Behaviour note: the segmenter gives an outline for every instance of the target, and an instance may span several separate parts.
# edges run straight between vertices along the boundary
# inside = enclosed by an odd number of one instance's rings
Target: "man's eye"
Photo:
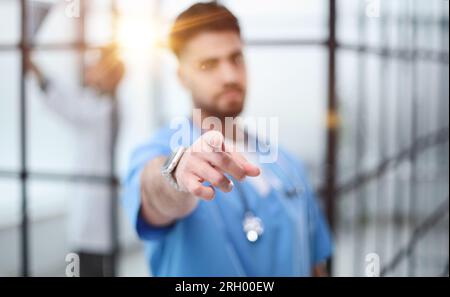
[[[237,55],[232,58],[232,62],[236,65],[239,65],[243,63],[243,56],[244,55],[240,54],[238,55]]]
[[[214,68],[215,64],[214,62],[203,62],[205,63],[201,63],[199,67],[201,69],[199,70],[205,71],[210,70]]]

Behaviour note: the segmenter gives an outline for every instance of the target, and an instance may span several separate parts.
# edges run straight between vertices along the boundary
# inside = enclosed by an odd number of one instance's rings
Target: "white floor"
[[[119,261],[119,269],[118,276],[125,277],[143,277],[150,276],[149,271],[148,263],[144,253],[142,249],[132,251],[122,255]]]

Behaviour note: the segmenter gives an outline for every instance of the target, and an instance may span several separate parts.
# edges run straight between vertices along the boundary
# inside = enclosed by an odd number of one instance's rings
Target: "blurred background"
[[[364,276],[371,253],[379,255],[382,276],[448,276],[449,248],[449,1],[442,0],[222,0],[240,18],[246,49],[250,84],[245,113],[254,116],[278,116],[280,123],[280,143],[304,160],[333,230],[336,247],[331,263],[331,276]],[[94,187],[108,190],[114,202],[110,210],[115,262],[104,275],[135,276],[151,275],[142,248],[120,207],[120,180],[124,175],[131,150],[174,116],[189,114],[191,109],[189,97],[178,83],[175,72],[176,59],[162,43],[175,16],[196,1],[174,0],[47,0],[0,0],[0,276],[65,276],[65,256],[71,252],[67,239],[67,217],[71,210],[70,201],[76,199],[77,187]],[[116,92],[118,130],[114,130],[115,144],[110,146],[112,156],[109,169],[92,172],[81,171],[76,156],[77,139],[72,127],[45,106],[42,99],[45,95],[25,69],[25,57],[28,52],[44,71],[74,89],[81,87],[85,67],[97,49],[111,43],[117,44],[126,72]]]

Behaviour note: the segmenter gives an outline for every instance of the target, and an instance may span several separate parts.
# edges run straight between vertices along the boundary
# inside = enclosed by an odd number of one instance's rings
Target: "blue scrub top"
[[[144,241],[152,274],[156,276],[290,276],[310,276],[314,266],[326,260],[332,254],[332,243],[329,230],[319,206],[307,181],[303,167],[293,156],[280,149],[276,163],[262,164],[263,170],[271,171],[273,178],[278,178],[279,187],[271,187],[270,192],[263,198],[250,182],[244,181],[241,186],[251,210],[262,219],[264,226],[264,234],[254,243],[248,241],[244,232],[242,224],[245,211],[243,202],[236,187],[229,193],[223,193],[217,189],[215,199],[211,201],[201,200],[195,210],[187,217],[176,222],[172,225],[164,228],[151,226],[140,215],[140,175],[146,163],[156,157],[171,155],[171,137],[176,133],[180,133],[180,128],[167,127],[158,131],[152,139],[135,150],[132,155],[128,173],[124,181],[123,205],[138,235]],[[185,129],[191,136],[190,143],[182,143],[182,145],[192,144],[200,135],[199,131],[191,124]],[[298,190],[294,197],[288,194],[293,188]]]

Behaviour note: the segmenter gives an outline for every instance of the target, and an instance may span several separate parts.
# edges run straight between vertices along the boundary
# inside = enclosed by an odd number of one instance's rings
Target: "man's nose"
[[[239,75],[239,71],[237,67],[231,63],[227,62],[224,63],[223,62],[220,68],[220,74],[223,81],[223,83],[235,83],[238,81]]]

